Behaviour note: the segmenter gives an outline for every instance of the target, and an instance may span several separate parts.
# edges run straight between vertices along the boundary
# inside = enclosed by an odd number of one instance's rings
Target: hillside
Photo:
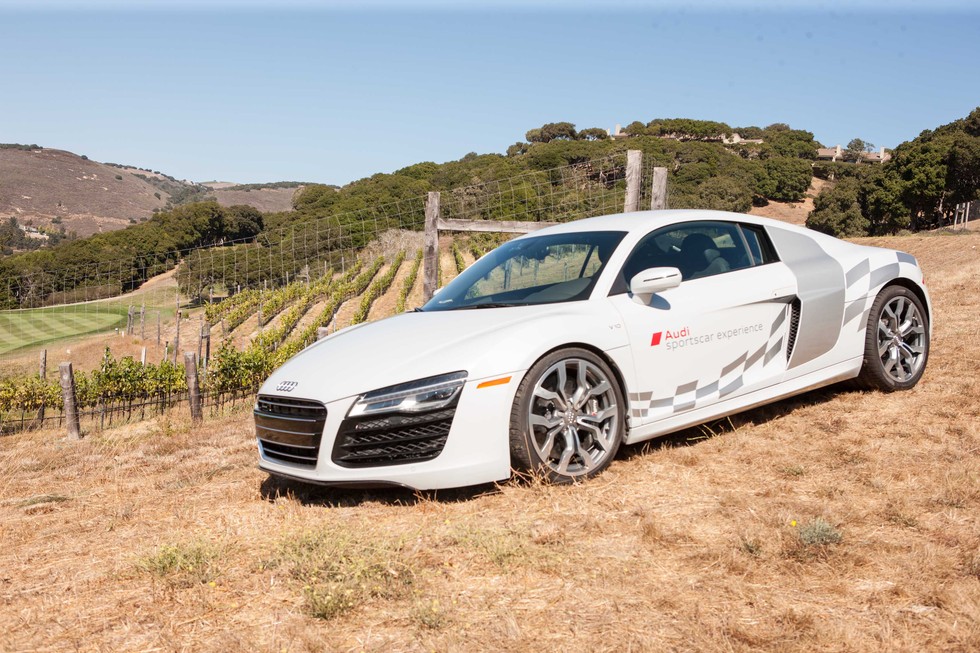
[[[192,201],[213,199],[223,206],[247,204],[263,212],[277,212],[291,210],[293,196],[303,185],[284,187],[277,183],[241,186],[229,183],[200,184],[178,180],[164,174],[134,167],[101,163],[64,150],[3,147],[0,151],[0,219],[15,217],[20,224],[30,223],[37,227],[53,225],[81,237],[123,228],[135,221],[145,220],[158,210]]]
[[[0,148],[0,218],[15,217],[22,224],[32,220],[35,227],[60,221],[67,232],[75,232],[81,237],[125,227],[133,220],[147,219],[155,209],[162,209],[170,197],[131,172],[86,159],[67,151],[50,149],[30,150]]]
[[[975,319],[980,307],[980,234],[894,237],[860,241],[909,251],[926,271],[937,317],[929,367],[916,390],[892,395],[833,387],[624,450],[608,471],[592,482],[564,488],[516,482],[440,494],[315,488],[271,481],[258,469],[249,401],[195,429],[180,408],[161,418],[66,441],[57,430],[5,436],[0,462],[7,475],[0,492],[1,569],[0,650],[106,650],[627,651],[974,651],[980,649],[980,440]]]
[[[266,187],[252,188],[248,186],[239,186],[231,184],[204,184],[212,188],[211,194],[221,206],[249,205],[263,212],[279,212],[291,210],[294,195],[304,189],[303,185],[282,188],[272,187]]]

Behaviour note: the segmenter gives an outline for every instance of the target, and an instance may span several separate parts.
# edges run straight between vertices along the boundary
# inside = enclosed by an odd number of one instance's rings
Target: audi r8
[[[512,240],[483,256],[415,311],[336,332],[303,350],[271,375],[259,391],[254,412],[261,469],[277,476],[330,485],[400,485],[422,490],[504,481],[517,469],[537,473],[554,482],[570,482],[597,475],[612,462],[621,444],[639,442],[819,387],[854,378],[867,388],[890,391],[912,388],[922,377],[929,353],[932,309],[921,271],[914,256],[895,250],[857,245],[786,223],[741,214],[696,210],[673,210],[600,216],[538,230]]]

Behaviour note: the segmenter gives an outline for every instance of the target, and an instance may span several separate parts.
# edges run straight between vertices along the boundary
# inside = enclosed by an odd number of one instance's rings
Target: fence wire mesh
[[[440,215],[443,219],[490,220],[510,220],[540,222],[562,222],[623,211],[626,183],[626,154],[624,152],[546,170],[531,172],[501,180],[492,180],[452,189],[441,194]]]
[[[246,295],[242,302],[248,310],[265,302],[267,294],[297,282],[311,284],[327,275],[341,274],[357,261],[360,252],[381,234],[394,231],[420,232],[424,227],[425,196],[412,196],[394,202],[344,212],[289,216],[294,222],[264,231],[255,239],[220,243],[215,246],[146,253],[121,252],[112,263],[80,263],[69,268],[24,270],[0,275],[0,292],[17,308],[0,311],[0,358],[10,374],[32,369],[39,349],[49,346],[58,360],[76,360],[72,343],[84,336],[103,336],[92,357],[96,362],[104,346],[122,342],[146,347],[146,360],[161,360],[196,341],[208,326],[185,320],[180,333],[178,316],[236,295]],[[441,217],[448,219],[481,219],[559,222],[622,211],[626,186],[626,152],[543,170],[451,188],[441,192]],[[651,162],[644,162],[639,207],[649,208]]]

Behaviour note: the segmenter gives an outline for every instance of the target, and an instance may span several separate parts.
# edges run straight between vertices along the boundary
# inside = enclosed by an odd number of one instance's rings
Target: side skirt
[[[827,367],[781,383],[680,415],[674,416],[649,424],[631,429],[625,440],[626,444],[631,444],[644,441],[718,418],[734,414],[842,381],[858,377],[864,356],[861,356]]]

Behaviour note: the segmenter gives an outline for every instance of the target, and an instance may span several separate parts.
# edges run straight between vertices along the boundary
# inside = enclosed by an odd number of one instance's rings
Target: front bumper
[[[509,421],[516,389],[524,372],[511,373],[511,381],[506,384],[477,388],[481,379],[470,380],[464,386],[441,452],[429,460],[394,464],[389,461],[382,464],[352,466],[343,462],[336,454],[345,447],[338,447],[338,436],[349,410],[357,398],[351,397],[323,404],[325,411],[321,437],[316,444],[315,465],[312,457],[302,462],[291,462],[280,445],[268,446],[262,438],[276,438],[268,430],[258,427],[260,461],[259,468],[272,474],[316,484],[337,485],[396,485],[422,490],[461,487],[503,480],[510,476]],[[301,399],[278,393],[261,393],[272,400],[295,400]]]

